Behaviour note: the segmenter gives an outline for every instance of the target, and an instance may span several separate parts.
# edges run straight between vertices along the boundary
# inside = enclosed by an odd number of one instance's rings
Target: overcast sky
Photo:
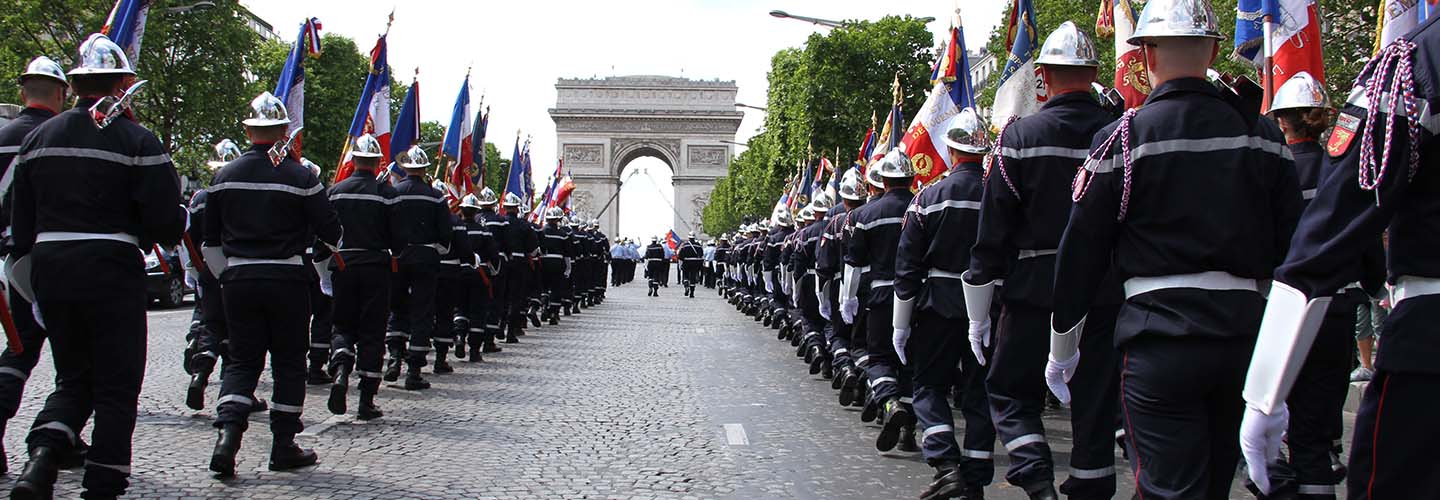
[[[508,158],[516,129],[533,137],[532,154],[538,175],[550,175],[556,158],[554,126],[546,111],[555,105],[557,78],[648,74],[737,81],[741,103],[764,106],[770,56],[783,48],[800,46],[811,33],[827,29],[804,22],[769,17],[770,10],[830,19],[877,19],[889,13],[936,17],[929,26],[939,40],[949,26],[956,0],[890,0],[885,2],[849,0],[804,1],[718,0],[502,1],[242,0],[252,11],[273,25],[282,38],[291,42],[303,18],[319,17],[324,31],[352,37],[362,51],[368,51],[385,26],[386,16],[394,6],[396,18],[389,38],[389,58],[398,80],[407,83],[417,66],[422,84],[421,120],[446,123],[467,67],[474,64],[471,79],[473,105],[482,93],[491,109],[490,138]],[[981,48],[991,29],[999,22],[1005,1],[964,2],[967,47]],[[631,202],[625,203],[624,219],[643,213],[668,227],[670,210],[657,196],[642,210],[631,210]],[[744,143],[763,122],[761,111],[747,110],[736,140]],[[362,82],[355,82],[357,97]]]

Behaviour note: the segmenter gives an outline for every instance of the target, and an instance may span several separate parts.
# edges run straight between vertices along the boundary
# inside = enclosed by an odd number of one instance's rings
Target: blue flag
[[[419,129],[420,122],[418,116],[418,79],[408,89],[396,121],[395,129],[392,134],[391,143],[392,162],[389,169],[392,175],[398,178],[404,178],[406,173],[392,160],[407,151],[418,139],[420,133]]]

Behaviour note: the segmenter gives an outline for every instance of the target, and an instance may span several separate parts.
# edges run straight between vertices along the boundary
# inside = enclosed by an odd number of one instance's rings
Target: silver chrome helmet
[[[356,138],[350,153],[355,157],[372,158],[379,158],[383,157],[383,152],[380,144],[376,138],[370,134],[365,134]]]
[[[787,208],[782,207],[772,215],[772,222],[777,226],[788,226],[792,224],[791,214]]]
[[[427,154],[418,145],[412,146],[398,157],[397,163],[401,168],[408,169],[422,169],[427,168],[431,165]]]
[[[865,189],[862,183],[858,167],[848,168],[842,176],[838,192],[839,196],[843,199],[854,201],[861,201],[865,199]]]
[[[210,168],[217,169],[225,165],[241,156],[242,152],[236,143],[229,139],[223,139],[215,144],[211,159],[206,163]]]
[[[1093,41],[1071,21],[1065,21],[1048,36],[1044,42],[1034,64],[1039,65],[1098,67],[1099,63],[1097,50]]]
[[[814,220],[814,210],[808,205],[801,209],[799,214],[799,218],[798,222],[809,222]]]
[[[460,205],[461,208],[481,209],[480,198],[473,194],[467,194],[462,199]]]
[[[1292,76],[1276,90],[1271,102],[1270,113],[1284,109],[1307,108],[1328,108],[1330,104],[1329,98],[1324,86],[1307,72],[1301,71]]]
[[[552,207],[547,209],[545,213],[545,219],[550,220],[559,220],[564,218],[564,214],[562,209],[558,207]]]
[[[948,147],[962,152],[979,155],[990,153],[992,146],[992,141],[989,135],[989,129],[983,122],[973,108],[968,107],[963,109],[956,115],[946,122],[944,126],[945,130],[942,140]]]
[[[123,50],[106,36],[99,33],[94,33],[89,36],[85,42],[80,45],[78,52],[78,64],[67,74],[72,76],[81,75],[97,75],[112,74],[131,75],[135,74],[129,61]]]
[[[499,200],[497,195],[491,188],[485,187],[480,193],[478,197],[477,204],[481,207],[494,206]]]
[[[245,126],[256,127],[268,127],[290,124],[288,112],[283,102],[266,90],[256,97],[250,102],[251,116],[242,122]]]
[[[521,201],[517,194],[507,192],[504,196],[502,206],[507,207],[517,207],[521,205]]]
[[[313,174],[318,178],[321,174],[321,168],[316,164],[311,161],[307,158],[301,157],[301,164],[305,167]]]
[[[1133,45],[1141,45],[1141,41],[1148,38],[1171,37],[1199,37],[1223,40],[1224,36],[1218,30],[1215,14],[1209,0],[1151,0],[1144,7],[1135,25],[1136,29],[1126,41]]]
[[[696,235],[695,231],[692,230],[688,232],[688,239],[695,239]]]
[[[909,157],[904,150],[904,146],[898,146],[890,151],[877,163],[876,167],[877,175],[883,178],[897,178],[914,177],[916,174]]]
[[[815,198],[808,207],[818,214],[827,213],[830,209],[833,203],[829,195],[822,193],[815,197]]]
[[[22,85],[28,78],[35,77],[40,77],[52,79],[63,85],[68,86],[68,81],[60,65],[53,60],[45,56],[38,56],[29,63],[24,73],[19,76],[18,81]]]

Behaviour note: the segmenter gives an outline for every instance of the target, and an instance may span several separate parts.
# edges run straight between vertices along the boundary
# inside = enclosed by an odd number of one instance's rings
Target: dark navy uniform
[[[660,243],[653,242],[645,248],[644,259],[646,263],[646,275],[649,280],[650,294],[654,296],[658,296],[658,289],[660,282],[666,278],[665,265],[667,261],[665,257],[665,253]]]
[[[308,341],[310,275],[304,271],[303,251],[317,238],[329,245],[337,245],[342,230],[336,214],[315,174],[288,157],[277,166],[267,156],[268,144],[252,146],[246,153],[220,170],[209,190],[205,224],[205,246],[220,247],[228,261],[220,278],[230,336],[230,362],[222,376],[221,396],[217,403],[216,427],[237,426],[242,432],[247,426],[254,391],[268,352],[275,382],[271,406],[271,429],[278,439],[291,438],[303,429],[300,418],[305,396],[305,357]]]
[[[1341,112],[1327,149],[1335,166],[1324,175],[1293,239],[1288,257],[1275,273],[1275,278],[1312,298],[1326,296],[1362,276],[1357,263],[1382,233],[1388,234],[1388,280],[1393,286],[1393,309],[1380,334],[1375,376],[1368,385],[1357,414],[1350,456],[1347,499],[1440,498],[1440,470],[1434,457],[1438,430],[1434,423],[1440,412],[1434,389],[1440,386],[1440,338],[1435,327],[1440,321],[1440,268],[1435,249],[1440,248],[1440,170],[1434,169],[1438,130],[1433,112],[1440,104],[1440,31],[1434,16],[1404,40],[1392,44],[1403,64],[1412,68],[1416,116],[1409,118],[1393,116],[1391,85],[1397,74],[1394,65],[1367,69]],[[1376,90],[1384,99],[1368,98],[1366,90]],[[1419,156],[1414,167],[1409,162],[1411,153]]]
[[[132,436],[146,357],[146,299],[144,266],[139,249],[177,244],[181,236],[186,214],[175,169],[159,140],[150,132],[123,115],[104,129],[98,129],[88,110],[97,99],[81,97],[75,107],[37,126],[23,141],[13,165],[14,181],[11,194],[13,254],[32,258],[34,291],[40,315],[36,320],[48,334],[57,371],[55,389],[38,415],[27,442],[32,450],[42,446],[65,454],[78,444],[78,433],[95,407],[93,439],[83,484],[89,495],[122,495],[128,484]]]
[[[505,241],[504,247],[507,252],[504,268],[506,305],[505,330],[507,343],[519,342],[516,337],[524,334],[523,330],[532,293],[536,286],[534,278],[535,271],[533,259],[538,256],[539,251],[537,234],[532,225],[512,212],[504,217],[506,222],[501,238]]]
[[[492,209],[485,209],[480,212],[478,219],[485,229],[486,233],[492,240],[499,260],[495,262],[493,272],[490,277],[490,289],[492,293],[492,300],[488,301],[483,327],[487,335],[494,340],[503,340],[505,328],[508,324],[509,301],[509,284],[514,278],[507,271],[511,253],[511,241],[507,236],[510,226],[508,218]]]
[[[400,358],[404,359],[409,374],[416,376],[426,363],[434,329],[435,299],[440,256],[451,245],[453,236],[451,215],[439,192],[417,176],[409,176],[395,185],[396,196],[392,205],[392,233],[401,247],[397,255],[398,271],[392,279],[391,308],[391,319],[386,341],[391,357],[385,379],[398,379]]]
[[[550,223],[544,229],[539,242],[541,253],[541,273],[542,283],[548,295],[546,316],[553,324],[557,322],[561,307],[567,304],[566,290],[567,284],[573,284],[575,275],[570,271],[579,270],[582,266],[577,263],[582,259],[587,263],[591,256],[578,254],[586,248],[582,235],[561,227],[556,223]]]
[[[845,322],[840,312],[841,304],[841,291],[840,280],[844,265],[843,259],[844,247],[842,240],[846,233],[844,229],[852,212],[842,203],[831,208],[815,252],[815,268],[824,303],[818,305],[819,311],[827,320],[823,334],[829,347],[832,366],[837,371],[836,380],[842,391],[854,391],[859,380],[854,361],[864,351],[863,342],[856,344],[851,337],[854,326]]]
[[[826,219],[818,219],[795,233],[795,247],[791,252],[790,266],[796,278],[793,291],[801,325],[800,331],[802,347],[811,363],[812,371],[821,369],[830,360],[829,351],[823,332],[825,328],[825,319],[820,313],[816,272],[816,251],[825,228]]]
[[[864,337],[868,360],[863,368],[869,376],[872,401],[880,403],[892,398],[908,397],[911,392],[911,377],[909,369],[900,364],[892,343],[892,323],[894,292],[895,261],[903,217],[913,199],[913,194],[907,189],[891,189],[879,198],[850,213],[848,225],[849,235],[844,258],[845,264],[861,270],[857,296],[861,310],[865,310]]]
[[[486,212],[482,211],[471,217],[464,218],[468,245],[474,255],[474,271],[466,273],[467,304],[466,308],[467,340],[471,362],[480,362],[482,348],[487,352],[496,352],[500,349],[494,345],[495,336],[499,329],[498,318],[493,309],[498,298],[496,294],[501,262],[499,251],[496,241],[484,220]]]
[[[956,326],[968,323],[961,278],[970,261],[970,249],[976,234],[984,182],[984,168],[978,163],[959,163],[940,180],[920,191],[906,212],[895,259],[894,299],[914,302],[911,335],[905,347],[908,365],[914,376],[913,406],[922,434],[921,447],[927,463],[939,469],[958,468],[966,487],[978,489],[991,483],[994,469],[992,459],[995,437],[984,386],[984,370],[971,353],[966,337],[957,333]],[[954,418],[947,398],[956,386],[963,387],[963,397],[958,403],[966,424],[963,448],[955,439]]]
[[[6,296],[21,343],[22,352],[18,354],[8,349],[0,354],[0,420],[0,438],[3,438],[6,422],[15,416],[21,402],[26,382],[34,366],[38,363],[45,339],[45,333],[35,321],[30,303],[12,288]],[[57,114],[53,111],[40,107],[27,107],[13,120],[0,129],[0,177],[11,177],[15,174],[9,170],[12,162],[20,149],[23,139],[33,130]],[[3,229],[3,235],[7,241],[10,235],[11,207],[10,185],[4,185],[4,200],[0,202],[0,225]],[[8,253],[9,248],[0,249]]]
[[[195,308],[199,315],[199,323],[190,342],[192,354],[189,359],[191,373],[197,376],[187,397],[187,405],[192,409],[199,410],[204,408],[204,389],[218,359],[224,363],[229,359],[228,351],[229,337],[220,282],[207,266],[199,262],[194,262],[197,283]],[[192,241],[198,244],[204,241],[205,216],[209,198],[208,190],[200,190],[192,197],[189,207],[191,224],[187,231]]]
[[[1276,125],[1228,104],[1214,86],[1200,78],[1180,78],[1159,85],[1125,127],[1133,166],[1125,165],[1121,139],[1106,142],[1127,121],[1125,117],[1096,133],[1091,156],[1076,180],[1075,203],[1060,244],[1055,273],[1052,329],[1069,333],[1096,304],[1096,291],[1111,272],[1124,283],[1126,299],[1119,311],[1114,336],[1121,355],[1121,410],[1139,495],[1148,498],[1205,498],[1227,495],[1239,456],[1237,435],[1244,406],[1238,402],[1266,299],[1260,289],[1283,257],[1300,211],[1301,199],[1292,158]]]
[[[466,265],[473,265],[473,253],[468,244],[468,229],[458,215],[453,214],[449,216],[450,242],[446,251],[440,258],[435,296],[435,301],[433,346],[436,351],[435,369],[437,373],[447,373],[453,370],[445,359],[460,333],[456,329],[456,316],[465,305],[465,295],[462,290],[464,275],[467,271]]]
[[[970,258],[968,280],[973,286],[1004,280],[999,293],[1001,308],[986,383],[1000,441],[1005,444],[1012,459],[1006,477],[1011,484],[1031,490],[1054,484],[1055,468],[1041,419],[1046,397],[1044,371],[1050,347],[1050,323],[1055,255],[1070,215],[1073,177],[1089,152],[1094,134],[1114,118],[1086,91],[1066,93],[1048,100],[1040,112],[1010,124],[1001,134],[997,161],[986,179],[977,238]],[[1113,345],[1114,321],[1121,295],[1117,284],[1107,279],[1089,310],[1082,339],[1080,364],[1071,382],[1075,436],[1069,477],[1059,490],[1072,498],[1110,498],[1115,492],[1113,435],[1115,431],[1118,400],[1118,363]]]
[[[693,297],[695,288],[700,279],[700,272],[704,260],[703,249],[696,240],[691,239],[682,243],[678,248],[676,254],[680,262],[682,277],[682,283],[686,290],[687,296]]]
[[[381,383],[385,324],[391,294],[392,251],[402,248],[393,235],[391,206],[396,195],[394,188],[387,183],[377,182],[374,172],[356,169],[354,173],[329,189],[329,198],[339,217],[344,233],[339,249],[347,267],[341,269],[333,258],[331,264],[335,316],[331,345],[331,373],[342,365],[354,367],[360,378],[359,384],[362,402],[373,397]]]
[[[730,268],[729,266],[730,254],[732,248],[729,241],[726,241],[717,243],[713,254],[712,269],[716,286],[720,295],[727,293],[731,285],[731,281],[728,276]]]
[[[771,230],[761,243],[760,254],[760,268],[763,275],[764,289],[771,300],[771,316],[776,319],[784,319],[790,306],[788,294],[784,293],[782,263],[782,255],[784,242],[794,230],[789,225],[781,225]]]

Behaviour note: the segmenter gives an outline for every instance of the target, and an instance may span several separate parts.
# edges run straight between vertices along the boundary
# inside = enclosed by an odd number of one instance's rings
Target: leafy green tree
[[[305,127],[302,154],[323,168],[322,178],[329,178],[340,161],[340,153],[347,139],[350,124],[369,70],[369,57],[361,53],[353,40],[337,34],[323,34],[320,55],[305,59]],[[253,71],[256,77],[248,92],[252,96],[264,91],[273,91],[291,47],[290,43],[272,41],[261,45]]]
[[[892,83],[899,74],[904,111],[910,116],[919,109],[930,87],[928,79],[934,53],[931,44],[934,38],[921,21],[908,17],[890,16],[876,21],[849,21],[841,28],[811,35],[804,47],[783,49],[772,56],[764,130],[752,138],[747,149],[732,159],[727,177],[718,180],[702,217],[705,232],[713,235],[734,229],[746,217],[767,217],[787,181],[802,163],[839,150],[841,158],[831,159],[840,167],[848,166],[876,112],[883,117],[893,103]]]
[[[8,75],[0,80],[0,102],[19,98],[18,83],[9,75],[18,75],[30,60],[39,55],[45,55],[59,62],[63,68],[70,69],[74,64],[79,45],[92,33],[99,31],[114,1],[109,0],[10,0],[0,11],[0,74]]]

